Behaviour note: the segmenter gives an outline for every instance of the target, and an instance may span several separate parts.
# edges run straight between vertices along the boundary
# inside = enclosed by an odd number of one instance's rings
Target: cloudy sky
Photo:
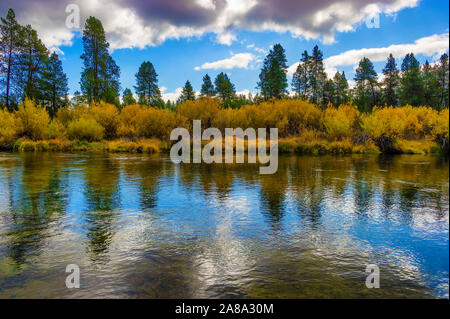
[[[400,64],[405,53],[414,52],[422,63],[427,59],[432,62],[449,49],[449,5],[447,0],[227,0],[68,0],[1,0],[0,5],[0,15],[5,16],[9,7],[13,8],[20,23],[32,25],[48,47],[60,53],[65,71],[68,75],[71,94],[78,89],[82,64],[80,58],[82,49],[81,29],[67,23],[75,21],[69,17],[73,3],[80,10],[80,28],[88,16],[96,16],[102,21],[110,43],[113,57],[121,68],[121,78],[122,88],[133,88],[138,67],[144,61],[152,61],[159,75],[159,83],[166,98],[174,99],[186,80],[190,80],[196,90],[200,89],[202,77],[207,72],[212,78],[221,72],[228,72],[238,91],[255,91],[262,59],[273,44],[281,43],[286,50],[290,74],[294,70],[302,52],[311,50],[317,43],[324,53],[325,63],[329,75],[333,76],[336,71],[345,71],[349,80],[353,79],[355,64],[363,57],[369,57],[380,72],[388,54],[392,52]]]

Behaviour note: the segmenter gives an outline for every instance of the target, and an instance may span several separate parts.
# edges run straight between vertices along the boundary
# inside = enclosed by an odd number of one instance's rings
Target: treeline
[[[222,72],[213,81],[208,74],[204,75],[202,85],[198,94],[187,80],[177,102],[163,101],[158,83],[158,75],[152,63],[148,61],[142,62],[136,74],[136,84],[133,91],[129,88],[125,88],[120,98],[120,69],[108,51],[109,47],[101,21],[93,17],[87,18],[83,32],[83,52],[81,56],[83,63],[80,82],[80,90],[75,92],[74,96],[69,102],[68,97],[67,78],[63,71],[60,59],[56,53],[50,53],[30,25],[22,26],[17,23],[13,9],[9,9],[6,18],[1,18],[0,31],[0,65],[1,85],[0,106],[5,107],[10,111],[16,110],[19,104],[27,98],[46,108],[52,118],[60,107],[97,103],[101,101],[113,104],[119,109],[131,104],[150,105],[160,108],[174,109],[184,101],[195,100],[199,97],[218,97],[223,107],[238,108],[246,105],[257,104],[270,99],[300,99],[317,105],[324,110],[330,104],[337,106],[351,102],[358,106],[359,112],[370,112],[375,106],[424,105],[440,110],[449,106],[449,59],[447,54],[443,54],[438,62],[431,64],[427,61],[422,67],[412,53],[406,55],[399,68],[392,54],[388,58],[381,77],[377,74],[371,61],[364,57],[359,63],[354,80],[356,85],[350,89],[345,72],[337,72],[333,78],[329,79],[325,71],[322,51],[316,45],[311,52],[303,51],[289,89],[287,73],[288,66],[284,48],[279,44],[275,44],[265,58],[257,83],[258,93],[246,95],[238,94],[228,75]]]

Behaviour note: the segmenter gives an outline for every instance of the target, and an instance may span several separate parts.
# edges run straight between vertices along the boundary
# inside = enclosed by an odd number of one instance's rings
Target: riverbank
[[[181,127],[191,131],[194,120],[201,120],[202,130],[208,128],[217,128],[224,137],[225,128],[278,128],[279,153],[316,154],[378,153],[417,154],[448,153],[449,143],[449,109],[439,111],[427,106],[379,107],[374,108],[371,113],[360,113],[355,105],[347,104],[336,107],[330,106],[323,110],[312,104],[301,100],[272,100],[255,105],[247,105],[237,109],[223,108],[218,99],[202,98],[195,101],[187,101],[178,105],[176,110],[164,109],[139,105],[129,105],[120,110],[113,105],[101,102],[96,104],[77,106],[59,109],[55,117],[51,118],[45,108],[36,105],[33,101],[27,100],[13,113],[0,109],[0,150],[27,152],[32,151],[52,151],[65,152],[88,151],[141,153],[169,152],[171,146],[170,135],[173,129]]]
[[[17,139],[10,147],[4,147],[2,151],[25,152],[95,152],[118,153],[142,153],[146,154],[163,153],[169,153],[172,145],[172,141],[163,141],[155,138],[151,139],[142,139],[133,141],[124,139],[106,140],[96,142],[78,141],[80,140],[71,141],[67,139],[55,139],[34,141],[29,139]],[[354,145],[350,140],[338,141],[333,141],[309,139],[302,137],[280,138],[278,144],[279,153],[284,154],[313,155],[338,154],[381,154],[382,152],[371,140],[358,145]],[[439,144],[431,140],[410,141],[406,140],[398,140],[395,145],[398,154],[435,154],[444,153]],[[244,144],[245,153],[248,149],[247,141]],[[209,141],[203,141],[204,146]],[[234,150],[236,145],[234,142]]]

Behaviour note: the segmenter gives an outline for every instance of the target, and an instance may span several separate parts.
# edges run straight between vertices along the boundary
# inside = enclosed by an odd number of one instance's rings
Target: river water
[[[337,157],[280,156],[278,172],[273,175],[260,175],[257,164],[173,164],[167,156],[108,154],[0,153],[0,298],[323,298],[449,298],[449,160],[436,156],[397,155],[392,157],[360,155]],[[77,264],[80,270],[80,289],[68,289],[65,285],[67,264]],[[366,288],[366,266],[376,264],[380,272],[380,289]]]

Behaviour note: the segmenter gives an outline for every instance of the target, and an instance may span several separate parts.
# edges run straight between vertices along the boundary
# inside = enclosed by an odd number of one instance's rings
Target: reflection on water
[[[259,166],[250,164],[220,165],[191,164],[173,165],[167,157],[150,156],[93,154],[18,154],[0,153],[0,297],[69,297],[193,298],[216,297],[242,298],[387,297],[448,297],[449,281],[449,168],[447,159],[427,156],[280,157],[277,175],[259,175]],[[65,266],[74,263],[81,268],[81,289],[71,290],[65,288]],[[381,289],[365,288],[365,269],[367,264],[378,264],[381,272]]]

